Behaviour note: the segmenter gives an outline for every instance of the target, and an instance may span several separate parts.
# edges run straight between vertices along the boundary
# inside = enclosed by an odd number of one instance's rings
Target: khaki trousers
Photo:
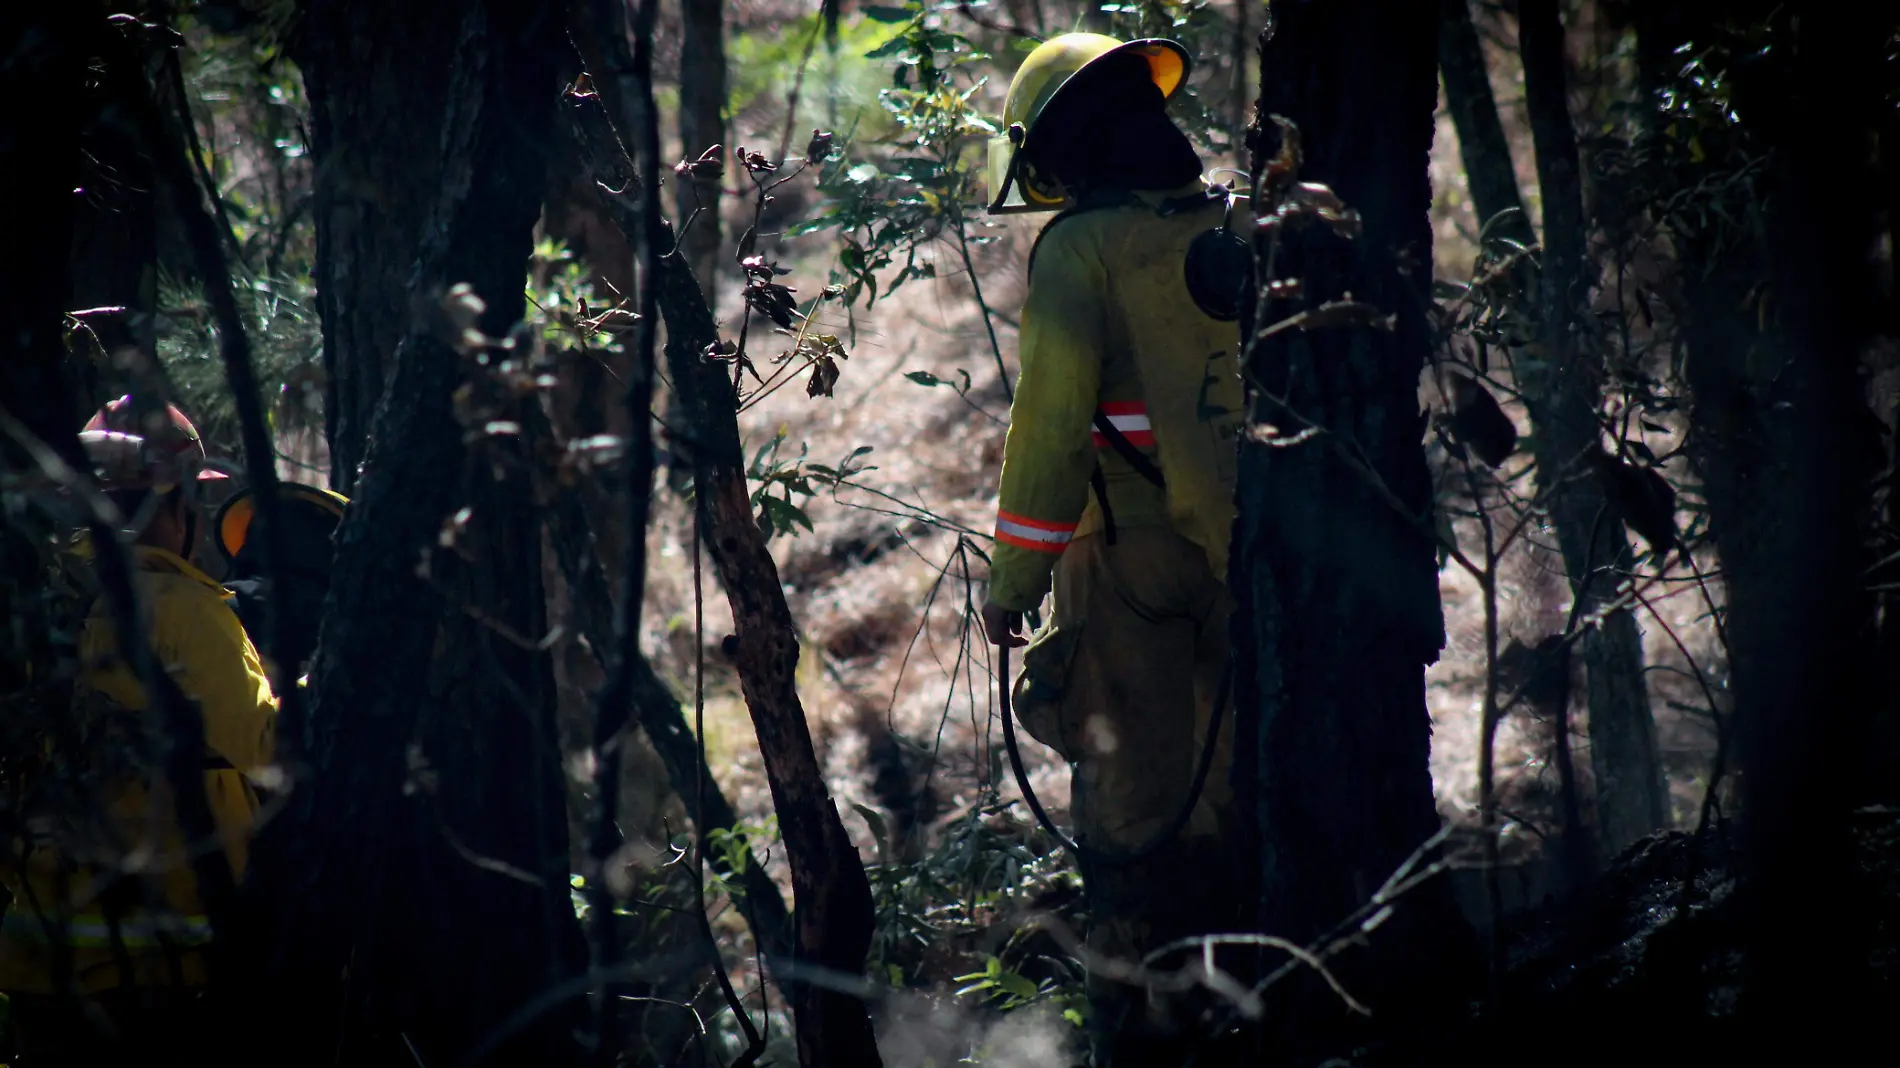
[[[1186,804],[1228,660],[1230,596],[1199,547],[1164,526],[1121,528],[1112,547],[1101,533],[1078,538],[1068,546],[1055,570],[1053,614],[1025,652],[1023,673],[1015,687],[1017,715],[1030,734],[1059,751],[1072,765],[1072,817],[1079,842],[1109,854],[1128,854],[1150,845]],[[1185,827],[1152,855],[1128,864],[1084,859],[1083,874],[1090,915],[1088,944],[1095,953],[1133,962],[1174,939],[1245,928],[1244,871],[1236,870],[1236,816],[1230,778],[1233,733],[1230,695],[1223,710],[1213,766]],[[1178,1042],[1188,1034],[1183,1001],[1150,997],[1138,986],[1091,976],[1090,997],[1097,1066],[1166,1063],[1164,1050],[1188,1053]],[[1163,971],[1181,967],[1179,955],[1155,963]]]

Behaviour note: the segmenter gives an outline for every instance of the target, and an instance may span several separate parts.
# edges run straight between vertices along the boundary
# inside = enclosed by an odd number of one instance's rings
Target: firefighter
[[[175,1056],[204,1039],[202,998],[211,928],[167,787],[149,751],[154,703],[120,650],[108,606],[96,583],[74,615],[82,620],[71,718],[87,767],[56,769],[66,787],[0,855],[0,877],[12,900],[0,930],[0,991],[7,993],[23,1064],[106,1064]],[[259,804],[252,778],[272,762],[277,702],[255,649],[228,603],[225,589],[186,559],[197,535],[197,484],[225,476],[205,466],[205,451],[191,422],[173,406],[137,413],[128,397],[96,414],[80,437],[101,484],[130,529],[134,582],[153,659],[201,711],[205,748],[204,786],[216,831],[215,841],[191,845],[221,851],[235,878],[241,878]],[[67,554],[88,566],[96,549],[82,531]]]
[[[1024,727],[1072,764],[1072,812],[1091,918],[1088,942],[1093,952],[1131,962],[1179,937],[1244,927],[1224,842],[1235,831],[1226,742],[1217,723],[1225,695],[1230,599],[1224,582],[1243,394],[1237,365],[1239,304],[1251,271],[1244,212],[1224,189],[1202,182],[1202,162],[1164,108],[1187,75],[1189,57],[1177,43],[1077,33],[1054,37],[1027,56],[1005,99],[1005,133],[991,143],[992,211],[1058,211],[1032,250],[1020,335],[1020,376],[1006,441],[993,562],[982,622],[993,644],[1026,648],[1012,703]],[[1091,1032],[1097,1066],[1180,1063],[1189,1025],[1182,1004],[1091,975]],[[1022,634],[1022,618],[1053,593],[1050,615],[1031,641]],[[1195,789],[1203,749],[1213,768]]]

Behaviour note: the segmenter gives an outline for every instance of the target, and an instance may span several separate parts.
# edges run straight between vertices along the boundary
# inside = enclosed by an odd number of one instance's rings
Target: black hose
[[[1203,792],[1216,753],[1221,723],[1229,699],[1232,679],[1231,656],[1224,667],[1199,760],[1184,804],[1157,836],[1137,849],[1124,853],[1099,850],[1070,838],[1054,823],[1030,785],[1017,741],[1010,699],[1011,684],[1008,646],[999,646],[999,700],[1002,716],[1004,742],[1019,789],[1039,825],[1076,858],[1078,865],[1095,864],[1112,867],[1124,866],[1148,859],[1173,840],[1186,825]]]

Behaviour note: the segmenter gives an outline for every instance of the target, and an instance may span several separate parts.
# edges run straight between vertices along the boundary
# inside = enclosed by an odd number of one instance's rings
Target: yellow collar
[[[222,599],[230,600],[233,595],[213,578],[181,556],[163,548],[135,543],[132,547],[135,565],[139,571],[150,573],[172,573],[199,583],[218,594]],[[75,534],[69,550],[84,559],[91,560],[96,555],[89,531],[82,530]]]

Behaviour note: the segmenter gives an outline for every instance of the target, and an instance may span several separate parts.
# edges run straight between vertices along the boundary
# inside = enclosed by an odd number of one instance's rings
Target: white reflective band
[[[998,511],[996,534],[999,541],[1022,548],[1045,552],[1061,552],[1074,534],[1077,524],[1056,524]]]
[[[999,517],[997,524],[998,531],[1022,539],[1047,544],[1064,544],[1071,540],[1074,531],[1061,531],[1038,528]]]
[[[1110,424],[1125,434],[1148,431],[1152,430],[1149,418],[1146,414],[1132,414],[1124,415],[1108,414],[1107,418]]]

